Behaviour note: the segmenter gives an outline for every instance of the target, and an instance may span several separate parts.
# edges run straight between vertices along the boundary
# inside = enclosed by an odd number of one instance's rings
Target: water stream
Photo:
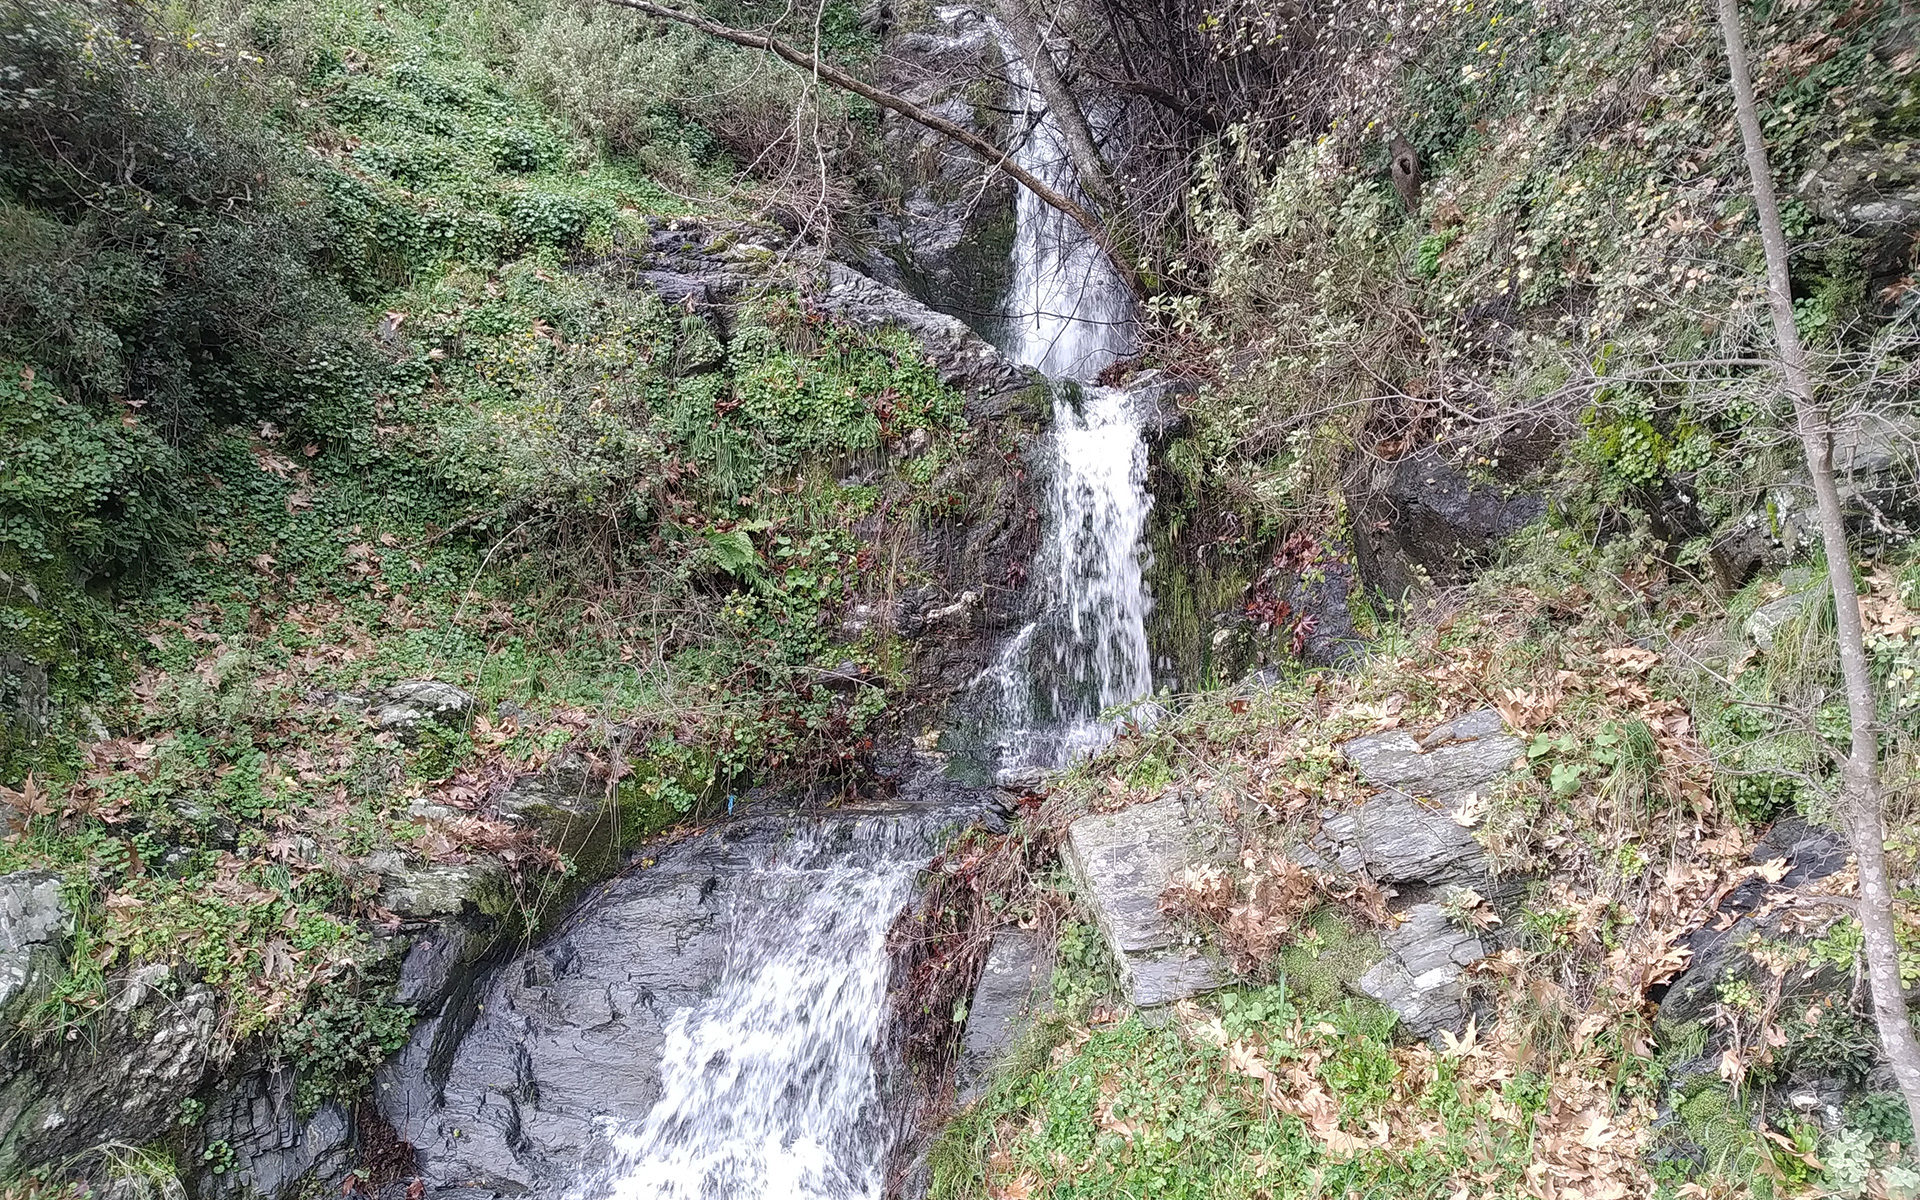
[[[891,922],[910,899],[916,875],[931,853],[936,817],[888,815],[800,828],[792,840],[754,863],[729,916],[728,958],[716,988],[700,1005],[677,1012],[669,1024],[661,1071],[663,1093],[641,1125],[616,1138],[614,1162],[605,1184],[588,1192],[605,1200],[878,1200],[895,1123],[887,1112],[878,1053],[883,1049],[889,962],[884,945]]]
[[[931,853],[932,830],[924,818],[876,817],[855,823],[849,836],[808,830],[756,868],[732,911],[729,959],[711,996],[671,1018],[662,1067],[662,1095],[640,1126],[618,1133],[613,1166],[577,1200],[879,1200],[897,1123],[886,1102],[887,930],[910,899],[917,872]],[[1130,349],[1130,297],[1104,258],[1076,225],[1023,190],[1018,199],[1008,352],[1057,381],[1044,547],[1033,577],[1033,617],[1008,643],[980,683],[991,693],[1004,771],[1058,765],[1101,744],[1111,733],[1102,713],[1150,691],[1140,539],[1150,505],[1139,419],[1124,391],[1092,385],[1091,379]],[[1019,155],[1020,163],[1058,189],[1077,190],[1058,130],[1040,113]],[[1015,105],[1039,113],[1033,90],[1017,82]]]
[[[1013,269],[1007,302],[1010,355],[1053,380],[1054,410],[1043,543],[1033,576],[1031,619],[1005,645],[981,682],[990,690],[1002,777],[1018,777],[1064,764],[1103,745],[1113,732],[1108,712],[1151,692],[1151,671],[1145,623],[1151,604],[1143,579],[1142,539],[1152,499],[1145,486],[1146,454],[1138,408],[1126,390],[1093,384],[1102,370],[1132,350],[1131,296],[1101,250],[1077,223],[1023,189],[1018,196]],[[1018,163],[1057,190],[1074,195],[1079,190],[1058,125],[1043,113],[1016,156]],[[1039,101],[1017,56],[1010,61],[1016,110],[1037,110]]]

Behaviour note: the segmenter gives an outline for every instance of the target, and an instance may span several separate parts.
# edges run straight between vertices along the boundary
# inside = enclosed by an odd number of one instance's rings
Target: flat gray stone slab
[[[1223,985],[1230,977],[1222,966],[1193,947],[1186,946],[1158,906],[1161,895],[1186,867],[1205,858],[1202,845],[1210,822],[1198,803],[1177,794],[1115,812],[1082,817],[1068,829],[1067,862],[1115,955],[1134,1006],[1145,1008],[1165,1004]]]
[[[1455,819],[1455,814],[1494,785],[1523,753],[1523,742],[1506,730],[1498,712],[1488,709],[1468,714],[1419,738],[1398,730],[1353,739],[1340,747],[1351,765],[1380,792],[1356,808],[1325,819],[1320,846],[1347,872],[1363,871],[1380,882],[1430,885],[1479,883],[1487,877],[1486,859],[1469,826]]]
[[[1487,876],[1486,858],[1471,829],[1455,821],[1450,810],[1437,810],[1397,790],[1385,790],[1353,809],[1324,820],[1321,827],[1338,867],[1350,873],[1364,872],[1375,881],[1394,884],[1463,884],[1479,882]]]
[[[970,1103],[1037,1017],[1051,1009],[1051,962],[1034,932],[1005,928],[994,935],[985,964],[971,1000],[962,1041],[958,1072],[959,1102]]]
[[[1401,729],[1365,736],[1344,743],[1341,751],[1358,772],[1376,787],[1397,789],[1410,795],[1433,799],[1450,807],[1489,786],[1510,768],[1525,748],[1519,738],[1505,731],[1503,719],[1489,708],[1462,717],[1418,739]]]
[[[1426,1037],[1443,1028],[1458,1033],[1467,1021],[1464,969],[1487,954],[1481,939],[1452,925],[1439,904],[1425,903],[1408,908],[1405,920],[1381,939],[1388,956],[1362,976],[1358,985],[1361,991],[1395,1011],[1411,1034]]]

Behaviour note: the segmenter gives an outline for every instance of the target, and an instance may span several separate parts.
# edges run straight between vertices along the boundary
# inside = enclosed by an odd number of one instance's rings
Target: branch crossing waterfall
[[[669,1025],[661,1072],[662,1094],[640,1126],[616,1136],[613,1169],[575,1200],[878,1200],[896,1121],[886,1108],[879,1055],[884,1051],[889,963],[885,945],[888,928],[911,897],[916,876],[931,854],[935,817],[887,814],[805,828],[757,863],[733,912],[727,961],[716,989],[700,1005],[677,1012]]]
[[[905,814],[805,827],[755,869],[733,907],[727,960],[715,989],[668,1023],[658,1099],[638,1126],[614,1131],[611,1167],[577,1189],[574,1200],[880,1200],[898,1119],[888,1106],[887,933],[932,851],[932,819]],[[1009,324],[1012,356],[1056,380],[1047,530],[1035,577],[1036,612],[983,677],[994,694],[1003,769],[1053,766],[1100,745],[1110,734],[1102,713],[1150,691],[1140,539],[1149,508],[1140,424],[1126,392],[1090,382],[1130,349],[1130,297],[1097,247],[1077,225],[1024,191],[1018,199]],[[1058,127],[1017,78],[1015,103],[1035,115],[1018,161],[1057,189],[1077,190]],[[1025,69],[1009,51],[1016,78]]]
[[[1151,604],[1143,579],[1143,536],[1152,498],[1145,488],[1146,452],[1137,405],[1126,390],[1092,384],[1101,371],[1131,351],[1131,296],[1099,246],[1077,223],[1024,189],[1018,194],[1013,269],[1008,299],[1009,353],[1053,380],[1054,414],[1043,543],[1033,577],[1035,614],[1008,642],[984,677],[998,731],[1001,776],[1016,777],[1069,762],[1104,745],[1114,730],[1103,714],[1151,693],[1151,669],[1145,623]],[[1060,126],[1044,110],[1010,38],[1001,36],[1015,83],[1013,108],[1039,114],[1015,159],[1057,191],[1080,194]]]

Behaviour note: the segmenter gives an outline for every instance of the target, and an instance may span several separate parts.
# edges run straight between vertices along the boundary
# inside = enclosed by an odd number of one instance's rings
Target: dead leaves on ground
[[[1189,1036],[1220,1048],[1227,1072],[1271,1111],[1297,1118],[1330,1157],[1344,1158],[1378,1149],[1393,1153],[1455,1140],[1472,1158],[1456,1180],[1457,1195],[1478,1196],[1520,1182],[1524,1194],[1542,1200],[1617,1200],[1649,1194],[1652,1186],[1642,1159],[1653,1113],[1638,1103],[1616,1109],[1604,1065],[1591,1056],[1570,1057],[1552,1070],[1542,1111],[1527,1115],[1508,1098],[1507,1086],[1527,1065],[1524,1046],[1470,1026],[1460,1035],[1445,1034],[1439,1048],[1421,1042],[1392,1052],[1397,1070],[1389,1101],[1374,1111],[1355,1115],[1328,1082],[1325,1067],[1344,1035],[1332,1025],[1298,1020],[1272,1040],[1229,1036],[1219,1019],[1188,1001],[1176,1010]],[[1436,1103],[1438,1088],[1453,1092],[1448,1104],[1473,1111],[1479,1132],[1462,1137],[1450,1131]],[[1510,1179],[1516,1162],[1499,1157],[1499,1144],[1529,1144],[1531,1160],[1518,1181]]]

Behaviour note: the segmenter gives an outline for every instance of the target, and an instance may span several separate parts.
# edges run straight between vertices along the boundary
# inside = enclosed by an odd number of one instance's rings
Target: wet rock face
[[[1085,816],[1070,826],[1065,855],[1081,894],[1091,903],[1098,925],[1119,963],[1123,983],[1135,1007],[1152,1008],[1218,987],[1230,979],[1225,967],[1184,941],[1158,905],[1160,896],[1190,864],[1205,860],[1219,819],[1204,812],[1202,801],[1175,794],[1113,813]]]
[[[1496,542],[1518,531],[1545,513],[1545,501],[1539,494],[1513,493],[1502,485],[1474,482],[1429,447],[1395,461],[1382,484],[1349,497],[1354,513],[1354,548],[1363,581],[1385,598],[1396,599],[1407,592],[1464,582],[1486,560]]]
[[[725,960],[723,915],[728,878],[745,869],[754,846],[778,835],[778,823],[758,820],[668,849],[654,866],[606,886],[543,944],[477,978],[456,982],[440,1006],[422,1021],[408,1045],[377,1077],[375,1098],[383,1115],[417,1152],[419,1171],[430,1187],[505,1195],[570,1182],[599,1150],[600,1121],[639,1121],[659,1094],[659,1063],[668,1019],[716,980]],[[449,988],[443,954],[424,954],[407,960],[400,987],[430,997]]]
[[[1003,929],[994,935],[982,972],[969,1004],[957,1072],[958,1102],[964,1105],[977,1096],[1038,1015],[1050,1011],[1051,960],[1036,934],[1020,929]]]

